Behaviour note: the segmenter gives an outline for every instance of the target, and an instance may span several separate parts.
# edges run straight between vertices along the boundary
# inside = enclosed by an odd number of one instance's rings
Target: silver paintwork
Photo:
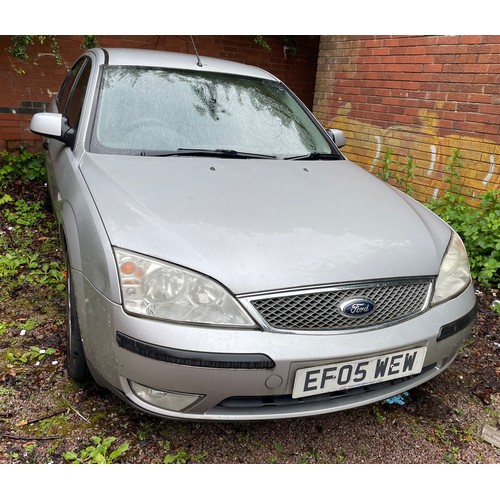
[[[124,313],[112,246],[117,246],[189,268],[217,280],[245,302],[248,296],[264,295],[290,289],[302,289],[368,281],[437,275],[452,232],[443,221],[412,199],[380,181],[350,161],[294,161],[181,157],[155,158],[95,154],[88,151],[86,143],[92,124],[92,106],[98,90],[100,68],[106,63],[105,53],[99,48],[87,52],[93,66],[73,150],[50,138],[46,164],[54,208],[67,246],[86,356],[96,379],[126,401],[147,412],[164,417],[206,420],[258,420],[317,415],[370,403],[400,393],[437,375],[451,363],[472,326],[437,343],[440,327],[461,318],[474,307],[475,297],[472,283],[462,294],[402,323],[369,330],[316,335],[258,329],[208,328],[132,316]],[[424,366],[433,366],[429,371],[396,387],[327,402],[312,399],[294,407],[272,406],[242,410],[217,406],[220,401],[237,396],[277,396],[291,394],[296,369],[377,355],[420,346],[428,347]],[[117,347],[116,331],[153,345],[207,353],[265,353],[277,363],[273,370],[228,370],[188,367],[153,360]],[[226,72],[271,79],[276,78],[257,68],[202,57],[204,67],[198,68],[195,56],[115,49],[108,52],[109,64],[183,68],[199,71]],[[185,413],[163,410],[140,401],[131,390],[128,379],[161,390],[207,395]],[[57,118],[50,117],[44,126],[44,117],[34,117],[34,132],[52,136]],[[58,113],[54,102],[49,110]]]
[[[436,276],[450,234],[448,229],[445,239],[435,241],[425,224],[406,201],[394,195],[391,188],[349,161],[323,162],[281,162],[273,160],[245,160],[242,169],[241,160],[202,158],[143,158],[143,168],[137,168],[137,157],[86,154],[81,165],[82,173],[95,201],[109,236],[114,245],[182,265],[211,276],[227,286],[234,294],[240,294],[302,286],[378,279],[390,276]],[[168,193],[162,194],[162,186],[168,186]],[[385,223],[389,213],[391,217],[390,223]]]

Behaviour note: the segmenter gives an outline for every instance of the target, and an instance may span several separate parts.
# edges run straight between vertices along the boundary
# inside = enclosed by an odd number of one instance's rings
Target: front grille
[[[299,291],[287,293],[272,294],[262,297],[247,297],[248,302],[255,311],[261,316],[265,323],[275,330],[309,330],[322,331],[360,329],[388,324],[403,321],[420,313],[425,310],[428,304],[432,282],[431,278],[410,281],[384,282],[323,288],[318,290]],[[339,306],[346,301],[355,298],[369,299],[376,305],[373,313],[365,316],[347,317],[340,312]]]

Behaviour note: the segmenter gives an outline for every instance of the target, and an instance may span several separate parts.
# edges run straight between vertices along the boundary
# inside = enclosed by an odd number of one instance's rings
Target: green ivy
[[[48,40],[51,52],[54,55],[57,65],[62,66],[63,62],[58,41],[55,35],[13,35],[11,38],[11,43],[8,49],[9,54],[21,61],[27,62],[31,59],[29,53],[31,47],[37,43],[44,46]],[[100,46],[99,45],[96,35],[85,35],[82,40],[81,47],[83,49],[87,49]],[[18,73],[24,73],[23,68],[15,68]]]
[[[33,45],[37,42],[41,45],[45,45],[46,41],[49,41],[51,51],[55,58],[57,65],[62,66],[63,62],[60,51],[59,45],[54,35],[15,35],[11,37],[11,44],[8,49],[9,53],[19,60],[26,62],[30,59],[29,52],[29,47]],[[24,70],[20,68],[16,68],[17,73],[24,73]]]

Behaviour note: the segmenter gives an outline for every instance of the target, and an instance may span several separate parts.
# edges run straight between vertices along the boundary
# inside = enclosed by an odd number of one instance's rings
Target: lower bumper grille
[[[361,329],[401,322],[422,312],[428,307],[432,284],[432,278],[377,282],[327,287],[311,290],[301,290],[268,294],[244,298],[246,303],[261,317],[265,326],[277,331],[299,330],[323,331]],[[374,303],[374,310],[370,315],[348,316],[342,313],[340,306],[347,301],[360,298]]]

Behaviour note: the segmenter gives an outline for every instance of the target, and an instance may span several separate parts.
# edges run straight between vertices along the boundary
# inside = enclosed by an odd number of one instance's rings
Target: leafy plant
[[[184,449],[180,449],[175,453],[168,453],[164,456],[163,463],[166,464],[176,464],[197,463],[201,462],[208,455],[204,452],[197,454],[191,455],[187,453]],[[166,445],[166,449],[169,450],[170,448],[170,444],[167,440]]]
[[[34,184],[45,184],[46,178],[43,153],[32,153],[21,149],[18,153],[0,152],[0,204],[1,210],[0,221],[6,230],[0,233],[0,277],[3,285],[0,293],[7,293],[14,287],[26,284],[49,286],[58,291],[63,291],[65,287],[65,267],[62,261],[55,259],[59,249],[57,235],[54,231],[55,223],[47,211],[44,201],[30,201],[31,194],[37,194]],[[11,193],[30,193],[17,199]]]
[[[398,165],[397,160],[393,159],[392,154],[393,154],[391,149],[387,148],[381,161],[382,163],[380,172],[375,175],[385,182],[389,182],[390,179],[395,177],[395,174],[392,172],[391,167],[393,165]]]
[[[491,306],[491,309],[497,313],[500,317],[500,302],[499,300],[495,300]]]
[[[83,49],[90,49],[95,47],[99,47],[99,43],[96,35],[85,35],[80,46]]]
[[[37,42],[41,45],[45,44],[47,39],[50,43],[50,48],[56,59],[58,65],[62,65],[62,59],[60,53],[59,46],[54,35],[15,35],[11,37],[11,44],[8,49],[10,54],[23,61],[26,61],[30,59],[28,52],[28,47],[33,45]]]
[[[477,280],[482,287],[498,286],[500,279],[500,240],[498,236],[500,232],[500,191],[489,191],[479,197],[479,206],[472,206],[468,204],[462,194],[461,177],[460,173],[464,165],[460,149],[453,148],[445,166],[446,175],[443,181],[448,185],[444,194],[441,198],[429,202],[427,206],[454,228],[463,240],[468,253],[472,277]],[[384,181],[396,184],[405,192],[411,195],[413,191],[412,184],[414,177],[415,162],[412,157],[407,157],[406,162],[403,166],[394,158],[391,149],[387,148],[381,160],[380,172],[376,175]]]
[[[27,331],[30,331],[34,329],[38,326],[38,323],[36,319],[30,318],[23,323],[19,325],[18,326],[19,329]]]
[[[165,455],[163,462],[165,464],[185,464],[189,461],[189,457],[185,450],[180,449],[176,454],[169,454]]]
[[[257,35],[254,39],[254,43],[260,47],[267,51],[271,51],[272,50],[269,44],[265,38],[261,35]]]
[[[21,61],[26,62],[30,60],[31,58],[29,54],[31,46],[38,44],[45,47],[47,41],[49,42],[50,50],[56,61],[57,65],[61,66],[63,62],[59,44],[55,35],[13,35],[11,38],[11,43],[8,49],[9,54]],[[100,46],[99,45],[96,35],[84,35],[81,44],[81,49],[86,49]],[[23,74],[25,71],[21,68],[15,68],[16,72]]]
[[[29,274],[26,278],[26,282],[42,285],[54,286],[56,290],[61,291],[65,290],[66,284],[66,273],[64,264],[54,261],[48,263],[44,263],[29,273]]]
[[[489,191],[479,197],[479,206],[475,207],[468,205],[462,196],[448,190],[443,197],[430,203],[429,207],[455,229],[464,242],[468,253],[472,277],[477,279],[480,285],[485,288],[497,286],[500,281],[500,240],[498,236],[500,232],[500,191]]]
[[[5,194],[0,197],[0,206],[4,205],[13,201],[13,199],[9,194]]]
[[[6,353],[6,357],[9,362],[15,364],[26,364],[29,358],[30,353],[26,352],[19,354],[10,351]]]
[[[46,357],[56,353],[56,350],[52,348],[42,349],[35,346],[31,346],[33,347],[30,347],[30,353],[31,359],[39,362],[44,360]]]
[[[11,182],[17,179],[42,183],[46,182],[46,172],[43,153],[32,153],[21,149],[18,153],[0,152],[0,187],[5,186],[6,183]]]
[[[391,149],[387,148],[381,160],[381,164],[380,171],[375,175],[385,182],[390,182],[391,178],[397,186],[404,192],[412,196],[413,190],[412,183],[414,179],[414,173],[415,163],[413,157],[407,157],[406,163],[402,165],[398,160],[393,158],[393,153]]]
[[[125,442],[113,451],[111,451],[111,445],[116,441],[116,437],[108,437],[103,439],[97,436],[94,436],[90,438],[94,444],[85,448],[78,453],[71,451],[63,454],[63,458],[68,462],[74,464],[112,464],[126,452],[130,449],[130,442]]]
[[[31,346],[28,351],[20,353],[15,353],[10,351],[6,353],[6,358],[10,363],[19,364],[26,364],[29,360],[37,362],[41,362],[47,357],[52,355],[56,353],[56,350],[53,348],[42,349],[35,346]]]
[[[453,148],[452,153],[448,159],[445,168],[446,176],[444,180],[448,185],[448,193],[454,193],[459,192],[460,172],[463,167],[462,157],[461,153],[459,149]]]
[[[414,173],[415,163],[413,157],[407,157],[405,165],[400,165],[400,173],[396,174],[395,178],[396,182],[401,188],[405,193],[411,196],[413,194],[413,190],[412,183],[414,179]]]
[[[24,199],[15,200],[13,210],[7,209],[5,210],[4,215],[7,222],[23,226],[34,226],[38,224],[40,220],[45,218],[45,215],[42,210],[43,208],[43,202],[32,203],[24,201]]]

